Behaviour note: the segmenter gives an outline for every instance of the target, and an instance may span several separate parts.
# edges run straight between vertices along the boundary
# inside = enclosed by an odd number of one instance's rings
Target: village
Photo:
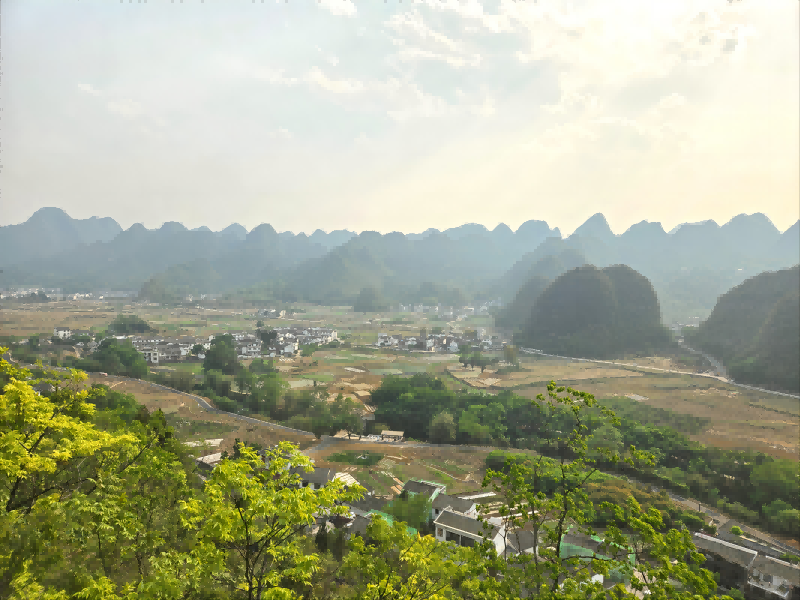
[[[539,552],[544,537],[540,531],[538,541],[530,529],[513,527],[503,496],[486,488],[480,488],[448,494],[448,486],[440,482],[416,478],[402,481],[393,476],[396,485],[391,489],[395,494],[382,496],[369,491],[361,500],[351,503],[347,515],[317,514],[314,523],[307,528],[308,535],[315,535],[320,531],[341,530],[346,538],[356,535],[367,537],[369,523],[378,516],[391,525],[396,519],[385,510],[395,498],[424,497],[429,511],[427,527],[432,531],[419,531],[406,523],[407,530],[413,534],[432,534],[437,542],[469,547],[488,541],[500,556],[507,560],[522,553]],[[720,584],[730,589],[743,589],[748,597],[769,600],[796,600],[800,595],[800,569],[780,558],[781,554],[775,549],[749,537],[723,533],[713,536],[695,531],[692,541],[706,560],[706,567],[718,574]],[[610,554],[612,558],[636,564],[633,555],[625,556],[621,549],[606,546],[600,534],[590,535],[580,532],[576,526],[568,526],[561,542],[561,558],[578,557],[587,562],[592,556],[603,558]],[[297,486],[317,490],[338,480],[346,487],[360,484],[347,469],[342,470],[314,465],[311,470],[293,468]],[[622,574],[613,570],[607,575],[593,574],[592,581],[599,582],[607,589],[621,582],[632,591]],[[221,452],[195,459],[199,469],[206,477],[222,459]],[[376,440],[394,443],[394,451],[402,455],[403,432],[384,431]],[[268,454],[262,450],[259,454],[269,467]],[[716,525],[714,518],[709,518],[709,525]]]
[[[261,358],[290,357],[298,354],[303,346],[314,345],[321,346],[339,341],[338,332],[334,328],[300,325],[287,325],[272,328],[269,342],[265,343],[259,329],[250,331],[234,330],[223,332],[233,338],[238,358],[242,360]],[[418,335],[379,332],[374,347],[409,352],[416,351],[450,353],[457,353],[464,348],[489,351],[501,349],[508,343],[497,335],[487,335],[486,329],[480,327],[458,334],[451,332],[445,333],[442,327],[433,327],[430,334],[424,327]],[[185,335],[173,337],[154,332],[137,335],[112,335],[119,340],[129,340],[150,366],[204,358],[198,347],[208,350],[217,334],[198,336]],[[84,354],[92,353],[98,346],[95,332],[58,326],[53,329],[53,336],[63,340],[76,340],[73,345]],[[265,310],[258,315],[270,318],[282,318],[285,312],[275,310]]]

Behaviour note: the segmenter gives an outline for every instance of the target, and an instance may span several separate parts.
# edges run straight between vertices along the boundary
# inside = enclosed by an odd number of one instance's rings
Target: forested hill
[[[800,282],[800,266],[774,272],[766,272],[751,278],[729,291],[720,298],[709,318],[695,331],[685,330],[687,343],[720,359],[731,377],[737,381],[800,394]]]
[[[553,280],[564,273],[587,263],[586,259],[582,252],[568,248],[559,251],[557,247],[562,241],[551,237],[534,252],[527,255],[512,268],[505,276],[499,287],[504,296],[514,298],[509,304],[497,317],[496,322],[501,326],[515,328],[522,327],[529,319],[536,300],[539,296]],[[546,251],[556,251],[556,254],[547,254]]]
[[[599,269],[591,264],[571,270],[560,276],[542,291],[534,305],[529,319],[517,337],[519,343],[551,353],[569,356],[603,359],[642,353],[646,354],[665,347],[669,342],[669,334],[662,324],[658,299],[650,283],[644,276],[624,264]]]

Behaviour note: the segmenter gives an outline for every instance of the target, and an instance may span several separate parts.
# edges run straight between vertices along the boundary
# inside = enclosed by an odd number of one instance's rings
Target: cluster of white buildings
[[[32,287],[30,288],[19,288],[0,290],[0,299],[23,299],[30,296],[32,294],[42,293],[46,295],[52,300],[60,300],[64,298],[64,295],[61,288],[54,288]]]
[[[273,329],[277,335],[277,348],[284,344],[295,344],[295,349],[303,345],[315,344],[322,345],[338,340],[338,333],[335,329],[323,327],[311,327],[296,325],[278,327]]]
[[[399,312],[420,313],[437,315],[446,319],[463,320],[471,316],[488,314],[491,307],[496,306],[502,306],[502,301],[499,299],[488,302],[476,307],[470,306],[466,306],[458,308],[444,306],[440,304],[435,306],[422,304],[399,304],[394,306]]]
[[[380,333],[375,346],[394,349],[403,351],[422,350],[436,352],[458,353],[464,347],[483,350],[485,351],[502,348],[505,344],[496,337],[487,337],[485,329],[480,328],[476,329],[478,339],[469,339],[453,334],[430,334],[424,337],[418,336],[405,336],[397,334]]]
[[[206,337],[185,336],[178,338],[167,338],[152,334],[129,337],[136,350],[143,354],[148,363],[155,364],[180,361],[188,357],[196,345],[201,345],[206,350],[210,349],[212,340],[218,335],[228,334],[233,337],[238,359],[268,358],[293,355],[303,344],[324,344],[337,339],[337,331],[327,328],[292,327],[275,328],[277,336],[269,346],[265,346],[261,339],[256,333],[240,331],[225,332],[224,334],[212,334]],[[198,358],[204,358],[201,353]]]

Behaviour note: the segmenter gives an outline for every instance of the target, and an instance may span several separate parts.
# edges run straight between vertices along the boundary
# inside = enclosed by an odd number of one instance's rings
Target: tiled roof
[[[534,547],[535,537],[533,532],[525,530],[520,530],[508,534],[507,537],[506,542],[509,548],[514,551],[519,553],[524,552]]]
[[[484,524],[476,519],[472,519],[463,515],[449,511],[444,511],[434,520],[434,525],[443,527],[454,531],[464,533],[475,536],[493,538],[499,531],[498,527],[490,525],[488,529],[484,529]]]
[[[753,563],[753,568],[764,574],[772,575],[791,582],[794,585],[800,587],[800,567],[768,556],[759,555]]]
[[[297,474],[304,481],[316,484],[325,484],[333,480],[335,476],[335,472],[333,469],[325,468],[314,468],[314,470],[310,472],[306,472],[304,468],[299,467],[295,467],[291,469],[291,474]]]
[[[475,504],[475,502],[471,500],[466,500],[445,494],[438,494],[432,503],[432,508],[436,509],[443,510],[449,506],[456,512],[465,513],[469,511]]]
[[[403,490],[409,492],[409,493],[424,494],[430,498],[438,493],[445,486],[438,487],[431,484],[413,480],[408,480],[403,487]]]
[[[705,551],[711,553],[718,555],[732,563],[745,567],[749,567],[757,555],[756,551],[699,533],[694,533],[694,539],[695,545],[701,553]]]

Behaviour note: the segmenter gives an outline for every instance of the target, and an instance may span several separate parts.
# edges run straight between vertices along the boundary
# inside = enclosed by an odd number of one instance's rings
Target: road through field
[[[727,384],[738,387],[775,395],[797,399],[800,399],[800,395],[795,395],[746,385],[734,382],[722,376],[702,373],[698,373],[668,369],[617,362],[564,356],[547,354],[534,349],[520,347],[521,351],[527,354],[585,362],[589,362],[657,371],[703,377],[716,379]],[[683,347],[694,352],[699,352],[685,346]],[[725,369],[719,362],[719,369]],[[716,361],[710,360],[713,365]]]

